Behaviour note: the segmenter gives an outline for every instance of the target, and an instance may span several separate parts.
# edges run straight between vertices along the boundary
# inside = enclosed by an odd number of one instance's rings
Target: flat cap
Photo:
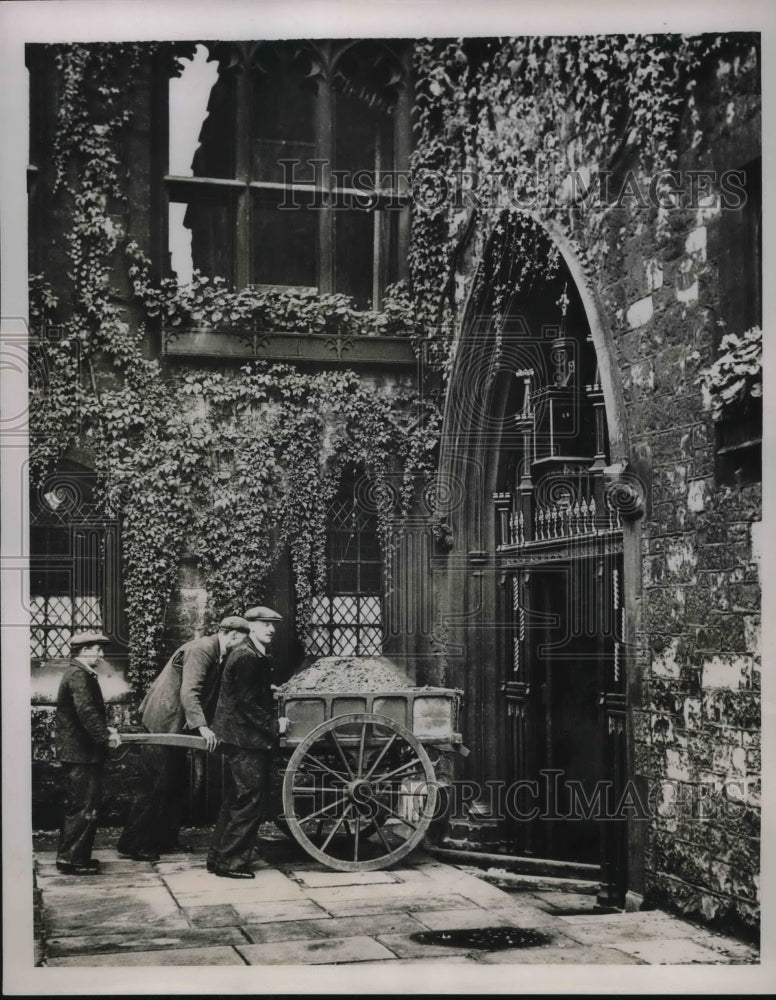
[[[244,618],[249,622],[256,621],[283,621],[282,616],[274,610],[267,607],[254,607],[245,612]]]
[[[74,633],[70,640],[70,645],[71,649],[94,645],[106,645],[111,643],[110,638],[97,631],[83,631]]]
[[[226,617],[219,623],[219,631],[226,631],[235,630],[243,632],[247,634],[250,630],[248,622],[242,617],[234,615],[231,615]]]

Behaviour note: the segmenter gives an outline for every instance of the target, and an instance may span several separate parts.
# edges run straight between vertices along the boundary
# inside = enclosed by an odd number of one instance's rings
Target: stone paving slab
[[[247,936],[251,943],[261,944],[279,941],[300,940],[309,940],[333,936],[345,937],[358,935],[358,929],[349,934],[333,935],[325,934],[319,927],[333,922],[330,918],[319,920],[296,920],[258,924],[242,924],[241,929]],[[242,944],[246,943],[244,938]]]
[[[378,914],[391,911],[407,911],[414,915],[427,909],[445,909],[456,908],[464,910],[471,906],[471,902],[460,896],[453,895],[445,896],[441,895],[437,896],[406,892],[403,897],[337,902],[327,902],[323,905],[328,913],[334,916],[342,917]]]
[[[614,948],[596,947],[568,947],[546,946],[538,948],[511,949],[481,954],[479,961],[484,964],[524,965],[531,964],[617,965],[643,964],[638,958]]]
[[[653,911],[647,912],[621,913],[610,915],[596,915],[580,917],[558,917],[559,925],[565,934],[582,944],[611,946],[629,942],[639,942],[655,939],[688,938],[688,924],[666,914]]]
[[[82,934],[104,934],[107,926],[112,930],[120,930],[145,926],[162,928],[167,931],[185,930],[188,925],[176,902],[164,887],[142,888],[119,891],[107,891],[104,885],[99,891],[56,886],[44,893],[44,912],[48,933],[54,936]]]
[[[228,905],[245,902],[271,902],[283,900],[304,899],[305,895],[299,885],[283,874],[271,869],[256,872],[254,880],[243,880],[222,878],[203,870],[165,876],[164,881],[182,907],[218,904]]]
[[[505,894],[502,890],[490,885],[482,879],[456,868],[439,866],[431,868],[428,873],[431,879],[439,886],[443,886],[447,892],[454,893],[482,906],[495,905],[503,905],[505,898]]]
[[[508,927],[517,926],[507,916],[500,914],[496,915],[491,911],[478,907],[473,907],[464,911],[456,910],[438,910],[424,911],[416,915],[416,919],[422,923],[428,930],[439,930],[464,929],[501,926]]]
[[[495,917],[500,917],[506,919],[515,926],[523,929],[530,928],[558,927],[558,917],[537,907],[530,906],[523,902],[515,902],[508,900],[500,905],[486,907],[487,911]]]
[[[165,888],[159,875],[153,872],[113,872],[101,870],[99,874],[94,876],[75,876],[63,874],[54,871],[50,874],[38,874],[38,886],[47,892],[57,888],[62,889],[88,888],[87,882],[94,881],[97,891],[109,884],[112,891],[119,889],[131,889],[143,887],[154,887]]]
[[[280,942],[241,946],[237,949],[250,965],[286,964],[303,965],[350,963],[376,959],[390,959],[395,957],[392,952],[372,938],[363,936],[340,939],[322,939]]]
[[[296,920],[326,919],[329,915],[326,911],[308,899],[295,900],[273,901],[268,903],[256,902],[234,902],[234,908],[242,921],[246,924],[280,922]]]
[[[237,912],[231,905],[223,904],[188,907],[184,907],[183,912],[186,918],[193,926],[212,927],[225,927],[238,925],[241,921]]]
[[[309,888],[326,888],[364,885],[397,884],[397,879],[390,873],[385,871],[361,872],[314,871],[295,870],[290,874]]]
[[[246,964],[234,948],[227,947],[174,949],[166,951],[155,951],[97,955],[87,954],[77,958],[58,958],[50,960],[48,964],[55,967],[76,966],[84,967],[109,966],[242,966]]]
[[[716,952],[718,956],[739,962],[760,963],[760,954],[757,948],[746,943],[714,933],[710,935],[706,933],[698,934],[697,929],[693,927],[690,939]]]
[[[719,953],[688,938],[673,938],[666,939],[635,941],[626,942],[622,941],[617,943],[617,949],[651,965],[697,964],[695,963],[712,964],[719,961]]]
[[[421,960],[458,955],[471,955],[478,954],[478,950],[470,946],[438,945],[413,941],[409,935],[395,934],[397,935],[381,935],[377,937],[378,942],[385,946],[399,958]]]
[[[356,917],[333,917],[315,922],[320,933],[328,937],[345,937],[356,936],[360,934],[375,937],[380,934],[397,934],[423,931],[425,927],[418,917],[414,917],[407,913],[397,911],[392,913],[363,915]]]
[[[311,888],[306,891],[306,895],[321,905],[326,906],[330,903],[338,904],[342,903],[379,901],[406,898],[408,893],[407,886],[392,881],[390,884],[365,885],[342,885],[323,888]],[[412,891],[417,893],[416,886]]]
[[[389,871],[398,881],[404,884],[413,883],[417,883],[428,886],[431,880],[429,874],[421,867],[399,869],[393,868]]]
[[[219,946],[245,943],[246,939],[237,926],[225,928],[190,928],[177,932],[149,931],[148,927],[138,927],[120,934],[112,933],[50,938],[47,943],[47,954],[59,957],[82,954],[118,953],[140,951],[156,951],[162,949],[200,948],[208,946]]]

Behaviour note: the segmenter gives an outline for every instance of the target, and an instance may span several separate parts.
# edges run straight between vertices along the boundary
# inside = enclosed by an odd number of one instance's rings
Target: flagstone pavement
[[[286,841],[263,844],[263,858],[254,863],[255,881],[221,879],[206,871],[204,846],[190,854],[165,855],[155,864],[120,859],[114,847],[94,851],[102,866],[98,876],[74,877],[57,873],[54,850],[36,849],[34,858],[36,905],[36,964],[43,967],[100,966],[328,965],[352,963],[383,965],[436,962],[462,964],[574,964],[619,965],[756,964],[759,952],[748,944],[659,911],[613,912],[599,909],[590,887],[574,892],[530,888],[512,892],[494,886],[472,870],[441,862],[420,851],[388,871],[344,873],[331,870],[308,858],[295,843]],[[523,935],[529,946],[498,948],[483,934],[466,940],[464,930],[507,928],[537,932]],[[427,931],[441,932],[431,942]]]

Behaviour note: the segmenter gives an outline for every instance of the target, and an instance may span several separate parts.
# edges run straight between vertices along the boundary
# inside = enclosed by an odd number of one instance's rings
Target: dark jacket
[[[143,724],[151,732],[178,733],[186,729],[197,729],[202,726],[210,725],[217,700],[221,669],[221,653],[217,634],[188,641],[178,648],[152,684],[140,706]]]
[[[59,685],[56,715],[57,754],[59,760],[71,763],[100,763],[106,757],[109,737],[104,700],[96,674],[78,661],[71,659]]]
[[[260,652],[249,637],[228,653],[224,669],[219,699],[212,727],[222,742],[243,748],[262,749],[271,749],[275,743],[278,731],[277,712],[271,687],[272,673],[272,661]]]

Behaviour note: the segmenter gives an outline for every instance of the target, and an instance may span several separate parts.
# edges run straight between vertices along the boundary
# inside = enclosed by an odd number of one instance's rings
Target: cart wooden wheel
[[[435,814],[437,791],[434,769],[422,744],[411,732],[388,717],[366,714],[334,716],[311,731],[294,750],[284,777],[282,797],[285,819],[293,837],[311,856],[337,871],[365,871],[385,868],[403,858],[420,843]]]

